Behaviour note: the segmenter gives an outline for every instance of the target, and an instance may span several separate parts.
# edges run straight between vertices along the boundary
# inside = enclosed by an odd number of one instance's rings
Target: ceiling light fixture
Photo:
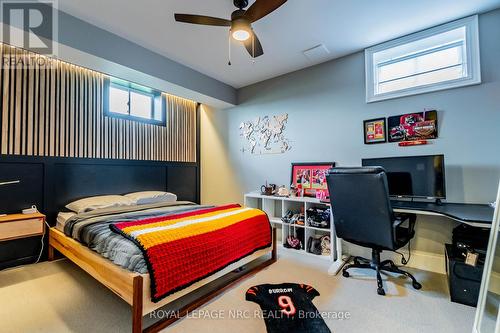
[[[237,10],[233,11],[230,19],[201,15],[175,13],[174,17],[177,22],[209,26],[230,27],[228,38],[229,51],[230,51],[231,41],[236,40],[245,48],[250,55],[254,59],[263,55],[264,53],[262,46],[255,32],[252,28],[252,24],[273,12],[286,3],[288,0],[254,0],[252,4],[247,8],[249,0],[233,0],[233,3]]]
[[[244,30],[240,29],[242,30],[238,30],[232,31],[232,36],[235,40],[240,41],[245,41],[250,38],[250,34],[248,31]]]
[[[250,24],[250,22],[242,17],[234,19],[231,25],[231,35],[235,40],[240,41],[244,41],[248,40],[251,36],[251,32],[252,32]]]

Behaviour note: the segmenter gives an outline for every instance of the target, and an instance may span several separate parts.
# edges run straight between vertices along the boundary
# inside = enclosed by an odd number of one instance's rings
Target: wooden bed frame
[[[132,333],[144,332],[148,333],[160,331],[183,317],[189,312],[201,306],[242,280],[272,264],[277,261],[276,242],[276,230],[272,228],[272,236],[273,242],[272,247],[261,250],[234,263],[220,271],[184,289],[169,296],[156,304],[151,301],[150,279],[149,274],[141,274],[132,272],[122,268],[54,228],[49,230],[49,245],[48,250],[49,260],[54,260],[56,250],[80,267],[126,302],[132,306]],[[143,316],[172,302],[237,269],[242,269],[242,272],[232,279],[224,287],[209,292],[180,308],[177,312],[178,316],[165,318],[144,329],[142,324]],[[242,267],[253,261],[270,254],[270,258],[248,270]]]

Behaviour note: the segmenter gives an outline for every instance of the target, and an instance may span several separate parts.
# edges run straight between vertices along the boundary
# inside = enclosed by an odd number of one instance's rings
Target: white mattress
[[[64,227],[69,218],[70,218],[77,214],[73,212],[59,212],[56,220],[56,224],[55,228],[60,231],[63,232],[64,232]]]

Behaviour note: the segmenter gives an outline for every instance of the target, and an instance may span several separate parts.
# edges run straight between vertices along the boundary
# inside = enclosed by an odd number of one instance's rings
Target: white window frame
[[[419,32],[374,46],[365,50],[365,74],[366,102],[368,103],[407,96],[473,85],[480,84],[481,80],[480,54],[479,39],[479,33],[478,14],[452,22]],[[373,62],[373,57],[375,53],[440,34],[461,27],[466,27],[466,55],[467,77],[415,87],[400,90],[381,94],[375,94],[375,65]]]
[[[156,125],[166,126],[166,108],[167,108],[165,99],[161,92],[153,89],[124,80],[110,77],[106,77],[104,81],[103,108],[105,116],[129,120]],[[151,117],[147,118],[136,116],[132,114],[131,105],[130,106],[132,92],[144,95],[151,97]],[[128,114],[113,112],[110,108],[110,88],[112,87],[124,91],[128,93]],[[156,118],[160,115],[159,119]]]

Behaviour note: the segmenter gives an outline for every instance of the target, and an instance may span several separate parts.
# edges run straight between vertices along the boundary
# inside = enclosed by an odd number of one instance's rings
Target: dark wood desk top
[[[491,206],[484,204],[474,204],[452,203],[444,203],[440,204],[423,202],[391,200],[392,208],[397,209],[424,211],[432,212],[447,216],[454,219],[466,222],[477,223],[491,224],[493,219],[494,210]]]

